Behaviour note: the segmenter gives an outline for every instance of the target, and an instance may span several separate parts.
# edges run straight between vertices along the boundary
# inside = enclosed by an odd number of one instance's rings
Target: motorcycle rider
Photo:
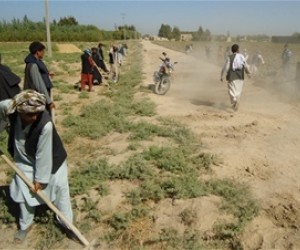
[[[172,68],[173,66],[170,61],[170,59],[171,58],[167,57],[167,53],[166,52],[162,52],[162,54],[164,57],[165,58],[160,57],[160,59],[161,59],[163,63],[159,66],[159,71],[160,73],[164,73],[169,74],[169,72]]]

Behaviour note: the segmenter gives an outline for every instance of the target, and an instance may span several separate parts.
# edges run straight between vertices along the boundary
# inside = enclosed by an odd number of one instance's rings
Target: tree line
[[[196,32],[181,32],[179,28],[176,26],[173,27],[173,29],[170,25],[166,24],[162,24],[158,32],[158,36],[164,38],[171,40],[173,39],[177,41],[182,40],[181,35],[182,33],[186,34],[188,33],[192,35],[192,40],[195,41],[209,41],[212,39],[211,34],[211,33],[208,29],[204,30],[201,25]]]
[[[138,39],[142,36],[133,25],[127,25],[115,27],[115,30],[109,31],[100,29],[93,25],[81,25],[73,16],[60,18],[59,21],[54,20],[50,23],[51,39],[58,42],[77,41],[83,41],[94,42],[108,40],[121,40]],[[17,41],[21,41],[46,40],[46,25],[45,21],[33,22],[26,15],[21,19],[17,19],[15,18],[8,22],[4,20],[0,21],[0,41],[4,42]]]

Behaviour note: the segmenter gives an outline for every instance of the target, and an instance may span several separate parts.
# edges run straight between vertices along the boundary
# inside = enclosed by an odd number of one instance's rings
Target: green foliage
[[[161,37],[168,38],[166,39],[171,39],[172,37],[172,29],[170,25],[166,24],[162,24],[158,32],[158,36]]]
[[[123,32],[115,31],[107,31],[98,29],[95,25],[86,25],[78,24],[77,20],[74,17],[70,16],[68,17],[62,17],[58,22],[55,20],[50,24],[51,36],[52,41],[84,41],[95,42],[107,40],[119,40],[124,39]],[[43,41],[46,39],[45,34],[46,27],[45,22],[41,21],[37,22],[34,22],[28,19],[26,14],[22,20],[14,18],[10,22],[4,20],[0,21],[0,27],[1,41],[5,42],[12,41],[32,41],[36,40]],[[125,26],[129,29],[126,31],[126,40],[131,39],[137,39],[141,37],[141,34],[135,30],[132,30],[132,26]]]
[[[151,146],[148,151],[144,152],[143,155],[145,159],[152,162],[159,168],[168,171],[176,173],[177,172],[183,172],[188,168],[187,163],[186,156],[182,150],[178,148],[164,147]]]
[[[175,176],[167,178],[161,179],[150,179],[143,182],[140,187],[132,191],[128,196],[129,199],[133,205],[139,204],[146,201],[151,200],[157,202],[165,198],[182,199],[199,197],[207,194],[206,188],[203,182],[199,181],[194,175],[184,175],[182,176]]]
[[[112,168],[108,163],[106,159],[100,159],[99,161],[93,162],[88,163],[85,167],[82,167],[73,171],[72,172],[69,178],[70,188],[70,192],[71,196],[79,195],[82,194],[86,193],[89,189],[97,187],[104,181],[108,179],[111,174],[111,170]]]
[[[160,133],[160,127],[151,123],[146,122],[142,121],[134,124],[135,123],[130,124],[129,131],[130,129],[131,134],[129,138],[132,140],[136,140],[138,141],[152,139],[152,138]]]
[[[167,179],[161,183],[161,187],[164,191],[166,197],[179,199],[194,198],[202,196],[207,195],[207,192],[205,184],[202,181],[198,180],[196,176],[191,174],[191,175],[176,176]]]
[[[60,18],[60,19],[57,24],[57,25],[62,26],[69,26],[78,25],[78,23],[75,17],[71,16],[67,17]]]
[[[6,189],[1,189],[0,196],[0,221],[2,224],[11,225],[16,222],[17,213],[18,209],[17,205],[13,202],[9,195],[8,185]]]
[[[53,84],[56,90],[57,89],[60,93],[67,94],[73,92],[74,92],[74,87],[71,85],[67,83],[54,81]]]
[[[7,155],[8,154],[7,149],[8,134],[6,132],[2,132],[1,134],[0,132],[0,148],[5,155]]]
[[[125,230],[128,226],[130,222],[130,216],[128,214],[124,213],[116,213],[111,219],[109,222],[110,226],[114,228],[116,230]]]
[[[41,212],[37,212],[37,214],[35,218],[35,221],[38,225],[38,229],[35,236],[38,241],[36,242],[35,249],[41,250],[48,249],[55,247],[55,245],[59,245],[59,242],[63,240],[65,236],[62,232],[62,229],[54,219],[54,215],[53,212],[48,209],[44,208],[46,207],[41,207]]]
[[[197,32],[194,32],[192,33],[193,41],[210,41],[211,39],[211,34],[209,30],[207,29],[204,31],[202,27],[200,26]]]
[[[89,99],[89,95],[88,92],[81,92],[79,95],[79,99]]]
[[[183,210],[179,215],[179,216],[181,219],[183,224],[187,226],[191,226],[197,219],[197,212],[191,208],[187,208]]]
[[[84,197],[83,200],[84,202],[82,206],[81,207],[81,212],[85,213],[84,219],[89,221],[89,223],[96,222],[94,223],[98,223],[100,222],[102,217],[100,212],[97,207],[97,205],[99,201],[94,201],[90,198],[88,198]]]
[[[141,154],[136,154],[132,156],[125,162],[126,163],[121,164],[120,168],[116,169],[115,170],[112,174],[113,179],[114,178],[123,179],[133,180],[135,179],[144,180],[151,177],[153,174],[153,170],[151,167],[143,157]]]
[[[156,115],[156,105],[151,101],[147,99],[145,99],[139,102],[133,102],[131,108],[133,110],[134,114],[141,116],[148,116],[148,117]]]
[[[193,250],[201,250],[210,249],[210,247],[202,241],[201,236],[199,232],[195,232],[191,230],[186,230],[183,235],[180,235],[177,230],[171,227],[167,228],[165,228],[161,229],[161,231],[159,235],[156,239],[151,240],[152,245],[157,245],[157,249],[175,249],[182,250],[180,249]]]
[[[207,183],[207,187],[212,194],[220,196],[224,198],[224,201],[222,207],[227,213],[233,214],[234,218],[236,218],[236,221],[226,222],[220,222],[215,225],[214,229],[216,238],[222,240],[227,239],[231,239],[232,241],[236,241],[237,236],[244,229],[248,222],[258,215],[259,207],[257,203],[253,198],[247,186],[228,180],[213,180]],[[234,243],[238,245],[238,242]]]
[[[179,28],[175,26],[172,31],[172,38],[176,40],[174,41],[178,41],[181,40],[181,32]]]

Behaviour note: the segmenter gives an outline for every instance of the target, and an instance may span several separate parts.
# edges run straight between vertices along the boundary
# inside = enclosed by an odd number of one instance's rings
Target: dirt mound
[[[61,53],[73,53],[82,52],[78,47],[73,44],[56,44],[57,48],[58,46],[58,51]]]

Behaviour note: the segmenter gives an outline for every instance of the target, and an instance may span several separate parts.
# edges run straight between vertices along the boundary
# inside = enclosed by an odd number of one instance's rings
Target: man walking
[[[231,50],[233,54],[228,56],[222,70],[221,75],[221,81],[223,81],[223,78],[226,73],[226,79],[228,83],[228,91],[233,109],[236,111],[238,110],[239,102],[241,95],[243,86],[244,78],[244,70],[250,76],[250,72],[249,67],[243,55],[239,53],[239,47],[237,44],[233,44]]]
[[[45,95],[46,99],[46,107],[50,112],[55,106],[51,98],[51,90],[53,86],[50,77],[55,74],[49,72],[46,66],[42,60],[44,56],[45,52],[45,47],[40,41],[35,41],[30,44],[29,49],[30,52],[25,59],[26,66],[25,68],[24,89],[31,89]]]
[[[290,73],[290,69],[292,54],[291,50],[288,48],[288,44],[285,44],[284,47],[284,49],[281,55],[282,65],[284,78],[288,78]]]
[[[255,55],[254,56],[253,55],[252,62],[250,70],[253,75],[255,75],[258,71],[259,67],[264,64],[265,64],[264,60],[262,56],[261,51],[257,51]]]
[[[0,102],[0,123],[4,121],[9,121],[10,127],[8,142],[8,150],[14,160],[16,165],[34,185],[34,190],[30,190],[23,180],[19,176],[15,174],[10,185],[10,194],[13,200],[18,203],[20,208],[19,225],[20,228],[15,235],[15,240],[18,244],[23,242],[32,226],[35,212],[35,207],[44,203],[36,194],[37,190],[42,190],[54,204],[66,217],[72,223],[73,216],[69,192],[67,163],[66,159],[67,155],[60,138],[50,117],[49,113],[45,111],[46,99],[44,95],[32,90],[24,90],[12,99],[8,99]],[[57,218],[59,223],[64,227],[66,232],[70,235],[70,230],[65,227],[58,217]]]

